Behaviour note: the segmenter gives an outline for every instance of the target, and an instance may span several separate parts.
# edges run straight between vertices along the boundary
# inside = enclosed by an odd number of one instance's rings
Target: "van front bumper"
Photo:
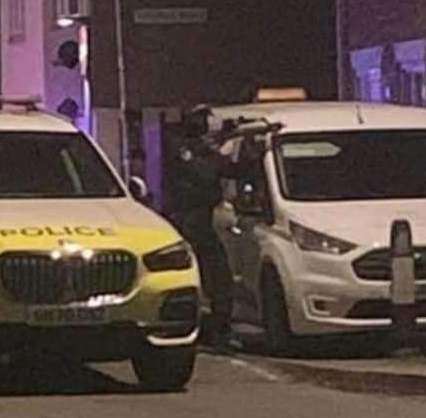
[[[378,330],[389,330],[392,326],[392,314],[394,307],[391,301],[391,280],[370,280],[358,277],[353,266],[354,261],[372,249],[362,249],[351,254],[340,257],[320,254],[304,254],[297,264],[291,265],[287,273],[288,280],[286,288],[288,306],[292,330],[299,335],[317,335],[337,333],[351,333]],[[416,284],[416,303],[414,307],[417,325],[421,328],[426,325],[426,281],[418,280]]]

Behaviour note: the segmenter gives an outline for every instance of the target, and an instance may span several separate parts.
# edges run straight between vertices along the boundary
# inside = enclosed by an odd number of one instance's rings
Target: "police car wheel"
[[[276,272],[269,272],[270,276],[264,281],[263,292],[263,320],[265,331],[266,347],[269,354],[276,355],[289,355],[292,351],[292,335],[290,327],[284,291]]]
[[[141,353],[133,356],[132,361],[133,368],[142,389],[149,391],[170,391],[182,389],[190,379],[192,375],[194,367],[196,355],[196,349],[194,345],[182,347],[158,347],[148,346],[141,351]]]

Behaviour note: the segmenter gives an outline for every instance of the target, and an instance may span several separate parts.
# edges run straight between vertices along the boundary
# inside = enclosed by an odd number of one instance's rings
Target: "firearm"
[[[188,143],[187,146],[195,155],[204,155],[210,152],[215,152],[229,139],[239,136],[248,136],[265,135],[271,132],[277,132],[282,129],[283,124],[279,122],[271,122],[265,118],[248,118],[244,116],[240,116],[233,118],[223,119],[220,124],[218,129],[210,130],[209,118],[215,116],[209,107],[203,106],[195,109],[189,113],[184,118],[184,129],[186,138]]]

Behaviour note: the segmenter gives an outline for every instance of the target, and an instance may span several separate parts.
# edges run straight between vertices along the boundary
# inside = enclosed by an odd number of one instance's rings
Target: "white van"
[[[315,335],[385,329],[391,325],[390,311],[392,306],[390,296],[391,271],[389,246],[392,221],[399,219],[409,220],[413,233],[417,302],[417,323],[426,323],[426,110],[392,105],[335,102],[261,103],[212,109],[213,117],[220,120],[243,118],[281,124],[266,135],[249,128],[238,130],[231,152],[234,161],[244,159],[255,143],[261,164],[253,167],[251,178],[224,181],[224,204],[216,209],[215,223],[226,247],[237,284],[236,295],[240,320],[265,326],[268,342],[272,350],[284,349],[293,335]]]

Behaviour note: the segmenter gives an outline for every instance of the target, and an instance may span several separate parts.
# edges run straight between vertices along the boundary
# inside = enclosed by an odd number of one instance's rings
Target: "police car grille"
[[[391,254],[389,248],[385,248],[379,249],[367,253],[353,262],[353,268],[357,276],[358,277],[365,280],[376,281],[390,281],[392,277],[391,272]],[[426,279],[426,247],[414,247],[415,277],[419,280]]]
[[[2,285],[9,295],[16,301],[31,304],[48,304],[69,303],[75,301],[84,301],[94,296],[107,295],[123,295],[130,291],[137,275],[137,261],[135,256],[125,251],[97,251],[90,260],[86,260],[81,256],[74,256],[54,261],[48,254],[25,252],[13,252],[5,253],[0,256],[0,272]]]

